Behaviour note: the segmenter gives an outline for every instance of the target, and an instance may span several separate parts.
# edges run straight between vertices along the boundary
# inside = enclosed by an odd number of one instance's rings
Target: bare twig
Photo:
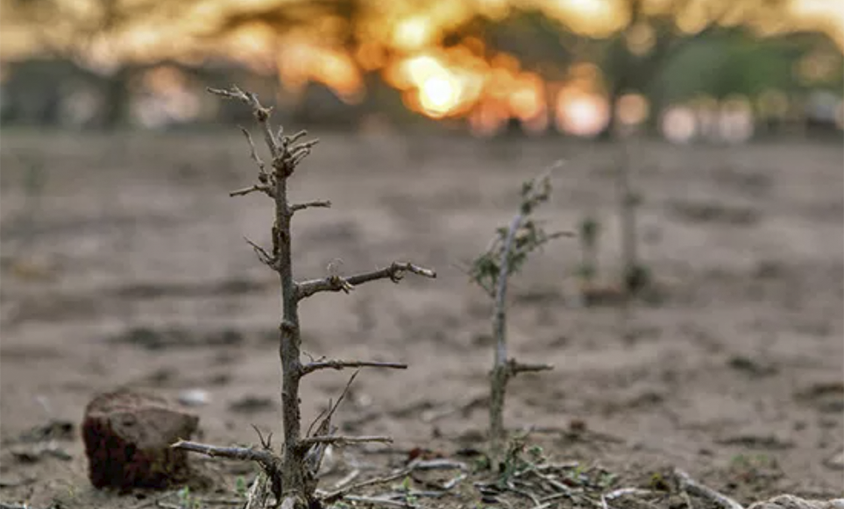
[[[367,487],[375,485],[387,483],[405,477],[410,474],[413,470],[412,468],[406,468],[397,471],[387,476],[375,478],[353,484],[346,487],[325,494],[321,497],[321,501],[326,504],[331,503],[346,497],[348,493]]]
[[[339,435],[330,435],[326,436],[316,436],[306,437],[299,440],[298,445],[306,449],[315,444],[320,444],[324,443],[346,445],[344,444],[365,443],[375,442],[380,443],[392,443],[393,439],[388,436],[360,436],[356,437]]]
[[[344,487],[348,485],[361,474],[361,470],[356,468],[350,472],[346,476],[339,480],[334,484],[334,489],[339,489]]]
[[[631,487],[626,488],[620,488],[612,491],[608,493],[604,494],[605,498],[610,501],[623,496],[646,496],[655,494],[652,490],[648,490],[639,488]]]
[[[324,434],[330,429],[330,422],[334,413],[347,394],[352,384],[361,370],[356,370],[349,378],[343,390],[337,400],[333,405],[329,399],[329,407],[327,411],[324,415],[321,413],[308,429],[306,435],[311,436],[313,427],[320,418],[323,418],[318,427],[317,435]],[[324,432],[320,434],[319,429]]]
[[[250,194],[254,192],[261,192],[268,195],[268,196],[272,197],[272,192],[269,186],[265,185],[257,185],[257,184],[250,187],[237,190],[230,192],[229,195],[231,197],[240,196],[244,196]]]
[[[276,257],[273,256],[262,247],[244,236],[245,241],[252,247],[258,258],[260,262],[266,265],[274,270],[278,269],[277,261]]]
[[[308,208],[330,208],[332,205],[331,201],[325,200],[315,200],[317,201],[312,201],[290,205],[291,212],[296,212]]]
[[[238,460],[255,461],[263,465],[268,468],[274,468],[277,460],[275,456],[269,451],[240,447],[222,447],[199,443],[188,441],[181,440],[171,445],[171,448],[204,454],[211,457],[219,457]]]
[[[240,128],[246,139],[250,147],[252,160],[255,162],[259,169],[259,175],[267,175],[266,169],[265,165],[263,161],[258,155],[253,141],[249,131],[245,128],[241,126]]]
[[[301,282],[297,284],[297,298],[301,300],[319,292],[328,291],[334,292],[343,291],[348,292],[356,286],[365,283],[381,279],[389,279],[395,282],[400,281],[406,272],[408,272],[430,278],[436,278],[436,271],[411,264],[413,263],[394,262],[389,267],[348,277],[330,276],[325,278]]]
[[[515,360],[511,359],[508,362],[508,367],[510,371],[510,374],[514,376],[520,373],[531,372],[537,372],[542,371],[553,370],[553,366],[546,364],[529,364],[521,363]]]
[[[427,460],[417,459],[410,463],[409,467],[414,470],[442,470],[455,469],[464,471],[469,470],[468,466],[463,462],[442,458],[434,459]]]
[[[381,505],[390,507],[411,508],[419,507],[406,501],[397,501],[389,499],[372,497],[356,496],[349,495],[345,497],[347,500],[352,501],[360,502],[372,505]]]
[[[532,493],[528,491],[515,487],[512,483],[508,483],[506,487],[508,490],[520,495],[529,499],[533,502],[534,506],[537,506],[541,504],[540,500]]]
[[[231,90],[214,89],[209,87],[207,91],[211,93],[227,99],[232,99],[241,101],[250,107],[263,132],[265,140],[273,158],[273,166],[275,167],[280,154],[280,147],[270,128],[268,121],[272,108],[266,108],[261,105],[256,95],[252,93],[245,92],[235,85]]]
[[[196,500],[203,504],[214,505],[237,506],[243,506],[244,502],[241,498],[200,498]]]
[[[303,365],[301,369],[302,375],[305,375],[321,369],[330,369],[339,370],[349,368],[372,367],[398,369],[407,369],[408,365],[403,363],[368,361],[351,361],[329,360],[320,360]]]
[[[718,492],[713,489],[701,484],[693,479],[685,472],[679,469],[675,469],[675,476],[679,479],[681,488],[688,492],[701,497],[706,498],[725,509],[744,509],[743,506],[731,498]]]
[[[288,138],[287,139],[286,143],[288,144],[292,144],[296,142],[300,139],[306,136],[307,136],[308,132],[307,130],[300,130],[300,131],[292,135]],[[284,132],[280,130],[279,134],[279,138],[281,138],[281,134]]]
[[[466,473],[461,473],[456,476],[443,484],[442,486],[444,490],[448,491],[452,489],[465,479],[466,479],[467,475]]]

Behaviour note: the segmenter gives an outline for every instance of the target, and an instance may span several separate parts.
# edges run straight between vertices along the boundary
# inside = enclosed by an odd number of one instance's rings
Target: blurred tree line
[[[650,109],[646,129],[655,133],[662,112],[670,105],[699,100],[724,101],[738,96],[749,100],[759,121],[774,131],[778,118],[835,123],[828,115],[811,115],[812,97],[841,97],[844,89],[844,57],[834,39],[819,31],[784,31],[772,35],[761,33],[760,20],[785,17],[788,0],[742,0],[709,2],[706,13],[689,16],[701,3],[693,0],[669,0],[661,10],[651,10],[643,0],[621,0],[627,22],[621,28],[600,36],[584,34],[558,17],[551,17],[537,4],[514,10],[507,17],[492,17],[480,13],[443,28],[436,42],[447,48],[471,37],[482,41],[486,58],[502,52],[515,56],[523,67],[551,80],[564,80],[572,65],[590,61],[602,71],[601,93],[614,105],[626,93],[646,96]],[[401,95],[384,82],[382,68],[357,65],[367,94],[357,104],[347,105],[322,84],[312,83],[293,100],[286,96],[276,68],[264,73],[239,61],[236,54],[181,55],[177,46],[159,54],[124,54],[109,46],[125,28],[190,16],[201,0],[162,1],[158,0],[89,0],[82,9],[78,3],[59,0],[3,0],[4,15],[33,34],[39,53],[2,61],[0,113],[3,124],[59,125],[68,123],[111,130],[129,122],[133,115],[132,104],[158,86],[180,85],[196,93],[198,103],[170,120],[198,123],[228,116],[235,121],[239,109],[212,111],[200,91],[207,86],[227,86],[234,82],[282,100],[280,106],[301,122],[329,122],[352,126],[369,115],[385,112],[396,123],[411,121],[413,116],[402,104]],[[248,26],[261,25],[279,35],[310,30],[325,45],[355,56],[367,42],[364,28],[379,4],[369,0],[294,0],[231,11],[184,37],[213,42]],[[618,128],[617,109],[613,108],[602,136],[611,138]],[[401,50],[384,44],[380,58],[388,60]],[[692,31],[681,25],[694,21]],[[433,2],[416,2],[422,9]]]

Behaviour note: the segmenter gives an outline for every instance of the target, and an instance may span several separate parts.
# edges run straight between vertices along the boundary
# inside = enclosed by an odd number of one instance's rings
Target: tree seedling
[[[539,222],[532,217],[535,210],[549,199],[551,190],[550,175],[546,173],[536,179],[523,183],[519,211],[508,226],[498,228],[494,240],[487,251],[474,260],[470,270],[470,278],[484,290],[494,302],[492,324],[495,349],[493,368],[490,373],[490,426],[489,431],[491,464],[494,469],[501,470],[505,452],[506,436],[503,421],[503,414],[506,386],[510,378],[520,373],[550,370],[551,366],[544,364],[522,364],[508,357],[506,338],[506,297],[509,277],[519,271],[527,261],[528,255],[554,238],[572,235],[567,232],[547,233]]]
[[[258,462],[269,482],[256,482],[255,486],[269,486],[276,500],[275,504],[285,509],[301,509],[320,505],[316,493],[318,473],[324,452],[329,445],[372,442],[391,442],[390,437],[382,436],[349,437],[337,435],[331,419],[344,394],[320,416],[303,437],[299,390],[302,377],[319,370],[369,367],[407,369],[407,364],[390,362],[354,361],[329,359],[303,360],[301,348],[302,339],[298,308],[300,301],[321,292],[351,292],[357,285],[381,279],[388,279],[397,283],[408,273],[434,278],[435,271],[406,262],[395,262],[385,268],[348,277],[335,274],[313,280],[297,281],[293,276],[291,222],[295,215],[307,209],[331,207],[330,201],[290,202],[288,198],[288,181],[302,161],[310,154],[318,140],[300,141],[308,134],[304,131],[285,136],[283,129],[274,130],[270,124],[271,108],[262,106],[255,94],[234,87],[230,90],[208,89],[211,93],[226,99],[238,100],[249,107],[260,129],[271,158],[267,165],[258,154],[248,130],[242,129],[251,150],[251,158],[258,168],[257,182],[249,187],[231,192],[230,196],[243,196],[255,193],[268,197],[274,202],[274,221],[271,229],[272,247],[266,249],[248,240],[261,262],[268,266],[279,278],[282,307],[279,329],[279,349],[282,378],[281,390],[283,442],[280,456],[273,451],[270,437],[265,438],[259,433],[262,448],[222,447],[184,441],[173,444],[174,448],[214,456]],[[263,507],[268,498],[265,493],[251,493],[246,507]],[[260,504],[253,503],[254,499],[263,500]]]

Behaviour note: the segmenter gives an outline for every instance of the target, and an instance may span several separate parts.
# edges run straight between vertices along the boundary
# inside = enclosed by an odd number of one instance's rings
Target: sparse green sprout
[[[532,445],[528,450],[528,451],[532,458],[535,463],[541,463],[544,459],[544,451],[542,447],[537,445]]]
[[[495,237],[489,248],[472,263],[469,272],[470,278],[484,290],[494,301],[494,311],[492,325],[495,342],[495,361],[490,376],[491,393],[490,402],[490,463],[493,468],[499,470],[506,468],[503,456],[506,437],[503,422],[503,408],[507,381],[518,373],[548,370],[552,366],[541,364],[522,364],[508,358],[506,342],[506,295],[508,278],[523,268],[529,254],[553,239],[564,236],[572,236],[567,232],[547,233],[540,222],[531,217],[537,207],[549,200],[551,189],[550,174],[546,173],[536,179],[523,183],[521,190],[521,202],[518,213],[512,220],[509,226],[497,228]]]
[[[178,500],[180,509],[199,509],[199,502],[196,498],[191,495],[190,489],[187,485],[178,491]]]
[[[650,488],[656,491],[670,491],[670,486],[663,475],[658,472],[652,474],[650,482]]]
[[[515,274],[522,269],[530,253],[538,249],[551,240],[565,236],[571,236],[570,232],[559,232],[547,233],[540,222],[529,217],[538,206],[548,201],[550,197],[551,188],[549,175],[545,175],[540,178],[523,183],[521,192],[522,200],[519,217],[522,218],[516,226],[511,245],[507,250],[507,276]],[[512,225],[508,227],[500,227],[496,229],[496,236],[487,251],[474,260],[470,271],[470,278],[491,296],[495,296],[499,276],[502,270],[502,259]]]
[[[245,497],[247,494],[247,484],[244,476],[238,476],[236,479],[236,487],[235,485],[236,492],[239,497]]]
[[[614,485],[618,478],[618,476],[614,474],[607,471],[602,471],[599,476],[598,481],[599,486],[603,488],[608,488]]]

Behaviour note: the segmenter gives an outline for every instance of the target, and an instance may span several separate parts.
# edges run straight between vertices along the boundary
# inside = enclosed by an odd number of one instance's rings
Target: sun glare
[[[454,80],[447,76],[432,76],[424,81],[419,89],[420,97],[420,105],[427,113],[433,117],[438,117],[446,115],[449,111],[455,107],[458,101],[458,85]]]
[[[605,99],[597,95],[578,92],[573,92],[562,89],[558,95],[557,102],[557,126],[559,130],[578,136],[590,137],[598,134],[606,126],[608,119],[608,107]]]
[[[396,26],[393,35],[393,41],[396,46],[401,49],[407,51],[419,49],[429,44],[433,35],[433,28],[430,21],[420,16],[416,16],[399,22]]]

